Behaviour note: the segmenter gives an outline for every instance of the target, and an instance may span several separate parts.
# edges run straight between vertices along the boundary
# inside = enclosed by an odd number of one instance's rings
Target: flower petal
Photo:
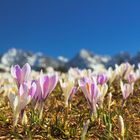
[[[16,66],[12,66],[11,69],[11,74],[16,80],[18,86],[18,88],[21,82],[21,69],[19,65],[14,65]]]
[[[31,73],[31,68],[29,64],[27,62],[22,68],[22,77],[21,81],[23,82],[26,81],[24,82],[28,81],[30,73]]]
[[[58,81],[58,77],[55,75],[51,76],[49,79],[49,83],[48,90],[44,97],[45,98],[47,98],[52,91],[53,91],[56,86]]]
[[[35,82],[33,82],[30,89],[29,90],[29,95],[33,98],[35,94],[37,87]]]
[[[42,98],[45,99],[45,97],[48,92],[49,81],[49,77],[47,76],[45,76],[41,75],[40,78],[40,85],[42,93]]]

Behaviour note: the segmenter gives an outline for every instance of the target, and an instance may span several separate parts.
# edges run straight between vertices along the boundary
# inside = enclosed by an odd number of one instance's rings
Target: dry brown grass
[[[28,123],[26,126],[22,126],[20,120],[19,121],[17,127],[13,129],[12,111],[9,105],[8,99],[2,95],[5,93],[1,93],[0,100],[0,139],[25,139],[23,140],[32,139],[36,139],[42,140],[40,139],[56,140],[54,139],[63,140],[61,139],[70,140],[77,140],[80,138],[82,129],[83,127],[83,123],[90,119],[89,113],[89,109],[87,103],[81,90],[78,91],[74,97],[71,102],[71,108],[65,108],[64,97],[58,84],[56,88],[47,100],[45,104],[43,115],[43,119],[40,121],[37,116],[37,111],[34,112],[31,104],[27,106],[26,110],[28,117]],[[114,83],[110,85],[108,93],[112,91],[112,99],[114,103],[109,111],[106,105],[108,105],[107,96],[105,97],[104,104],[104,108],[98,110],[98,118],[94,122],[90,122],[89,128],[86,136],[87,140],[97,140],[121,139],[118,117],[120,114],[123,117],[125,126],[125,138],[129,140],[140,140],[140,81],[135,82],[135,89],[133,95],[130,95],[124,107],[122,107],[122,97],[119,86],[119,83]],[[109,132],[109,124],[112,124],[112,130],[113,131]],[[105,116],[107,121],[105,124]]]

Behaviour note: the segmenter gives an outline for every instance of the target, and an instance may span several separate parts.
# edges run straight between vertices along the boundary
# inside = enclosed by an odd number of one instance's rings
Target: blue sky
[[[62,55],[70,58],[74,56],[82,47],[90,51],[100,54],[108,54],[112,55],[118,52],[123,51],[127,51],[133,54],[140,50],[140,0],[74,0],[0,0],[0,51],[3,52],[12,47],[20,48],[34,52],[42,52],[47,55],[55,57]]]

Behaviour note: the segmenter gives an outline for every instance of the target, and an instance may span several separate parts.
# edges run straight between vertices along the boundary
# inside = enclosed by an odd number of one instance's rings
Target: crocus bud
[[[100,95],[99,101],[100,107],[103,108],[103,104],[104,98],[107,93],[108,89],[108,85],[106,83],[102,85],[98,85],[98,89],[101,96]]]
[[[119,115],[119,126],[121,135],[124,140],[125,129],[124,126],[124,121],[121,115]]]
[[[61,79],[60,82],[61,88],[64,94],[65,100],[65,106],[68,107],[68,104],[69,102],[72,98],[75,93],[76,93],[77,89],[75,86],[75,79],[71,78],[69,78],[63,82],[62,81]]]
[[[126,100],[130,94],[131,93],[133,93],[134,86],[133,82],[132,84],[126,83],[124,84],[121,80],[120,84],[121,90],[123,97],[124,100]]]
[[[107,76],[110,84],[115,80],[116,76],[116,71],[115,71],[110,67],[107,72]]]

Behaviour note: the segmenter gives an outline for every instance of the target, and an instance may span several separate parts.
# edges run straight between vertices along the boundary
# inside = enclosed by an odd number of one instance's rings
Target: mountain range
[[[71,67],[77,67],[81,69],[86,69],[84,68],[96,70],[103,69],[107,68],[111,66],[114,67],[114,64],[120,64],[123,62],[129,62],[129,63],[137,65],[140,61],[140,52],[138,52],[135,56],[131,56],[130,54],[126,52],[122,52],[117,54],[113,56],[105,55],[104,56],[95,54],[92,52],[87,51],[89,50],[81,49],[72,59],[68,60],[69,59],[62,57],[64,56],[59,56],[58,58],[54,58],[49,56],[47,56],[41,53],[33,53],[24,51],[20,49],[12,48],[0,56],[0,70],[8,70],[11,66],[12,65],[18,64],[22,66],[23,65],[28,62],[32,67],[32,68],[36,70],[45,69],[48,67],[52,67],[56,70],[62,71],[66,71]]]

